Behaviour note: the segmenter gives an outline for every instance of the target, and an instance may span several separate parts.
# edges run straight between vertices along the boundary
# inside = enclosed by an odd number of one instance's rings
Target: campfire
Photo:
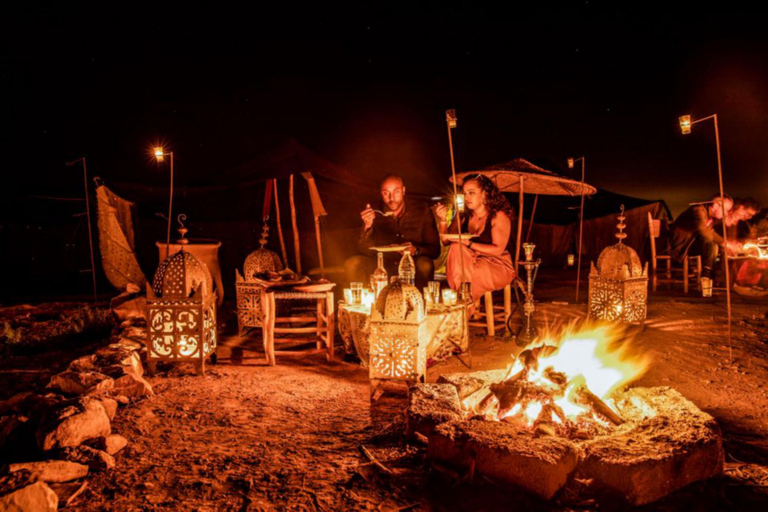
[[[434,468],[442,468],[471,480],[476,473],[522,488],[550,500],[564,487],[579,487],[582,494],[613,496],[635,505],[653,502],[686,485],[722,473],[723,465],[722,437],[715,421],[676,391],[667,387],[628,387],[648,369],[649,360],[633,350],[631,341],[623,338],[620,325],[602,325],[563,334],[558,342],[548,341],[522,352],[508,368],[463,374],[442,375],[436,384],[418,384],[411,389],[408,423],[412,435],[428,441],[427,452]]]
[[[502,381],[485,385],[462,400],[462,409],[491,420],[508,422],[527,427],[540,434],[557,435],[568,438],[587,439],[599,433],[603,433],[624,422],[614,402],[612,393],[641,376],[647,367],[647,360],[631,355],[617,343],[619,329],[614,326],[601,326],[576,333],[572,332],[562,337],[565,341],[559,346],[546,342],[540,346],[523,351],[507,371]]]

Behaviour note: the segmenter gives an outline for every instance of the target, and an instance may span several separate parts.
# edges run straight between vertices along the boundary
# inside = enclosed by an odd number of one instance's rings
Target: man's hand
[[[403,255],[405,252],[409,252],[412,256],[415,255],[418,250],[418,248],[414,246],[411,242],[407,242],[405,245],[405,250],[404,248]]]
[[[375,212],[371,208],[370,204],[367,204],[366,207],[360,214],[365,230],[369,230],[372,226],[375,218]]]
[[[727,241],[726,249],[727,249],[729,255],[737,255],[742,249],[742,244],[738,242],[729,240],[730,241]]]

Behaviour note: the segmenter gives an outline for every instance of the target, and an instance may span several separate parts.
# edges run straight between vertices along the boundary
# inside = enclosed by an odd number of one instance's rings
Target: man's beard
[[[396,211],[401,207],[403,203],[401,202],[390,202],[386,204],[388,205],[387,206],[390,210],[391,211]]]

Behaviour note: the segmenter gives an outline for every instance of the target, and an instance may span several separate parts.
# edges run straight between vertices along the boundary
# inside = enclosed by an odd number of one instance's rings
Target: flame
[[[624,328],[615,324],[586,324],[579,327],[572,325],[566,328],[555,341],[550,337],[544,337],[539,346],[548,345],[558,347],[553,354],[537,357],[537,365],[528,369],[526,380],[548,391],[552,389],[554,397],[552,401],[567,419],[575,420],[586,413],[600,425],[607,426],[608,422],[574,399],[574,390],[583,386],[606,403],[608,407],[618,412],[610,397],[613,392],[642,376],[648,368],[649,360],[632,346],[632,340],[626,337]],[[537,420],[543,409],[542,401],[534,400],[524,406],[517,404],[502,417],[518,416],[530,426]],[[518,357],[508,370],[507,379],[525,369],[527,363]],[[553,372],[566,377],[565,392],[553,380]],[[558,413],[544,412],[552,416],[551,421],[562,423]],[[557,396],[557,389],[561,390],[562,396]]]

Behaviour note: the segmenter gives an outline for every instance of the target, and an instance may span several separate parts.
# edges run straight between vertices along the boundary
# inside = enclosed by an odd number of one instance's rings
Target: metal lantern
[[[147,341],[147,353],[149,372],[153,373],[157,360],[176,362],[194,362],[200,374],[204,373],[205,360],[209,355],[215,363],[217,338],[216,327],[216,299],[212,291],[212,279],[207,266],[183,248],[187,240],[182,237],[178,242],[182,245],[182,249],[168,257],[163,261],[156,272],[152,286],[147,285],[147,306],[149,314]]]
[[[372,394],[383,380],[394,380],[410,382],[424,382],[426,374],[426,346],[428,342],[426,330],[426,313],[423,298],[416,287],[396,280],[382,289],[372,311],[370,323],[371,327],[369,357],[369,376],[372,382]]]
[[[598,259],[597,266],[592,262],[589,278],[589,317],[593,319],[606,320],[624,323],[639,322],[644,325],[647,312],[648,278],[647,263],[643,266],[636,252],[630,247],[622,244],[627,235],[622,231],[626,228],[623,204],[619,220],[617,237],[619,242],[603,250]]]
[[[247,328],[262,327],[262,319],[263,315],[262,304],[264,289],[263,283],[254,280],[257,273],[268,271],[276,272],[284,269],[279,256],[263,246],[249,254],[244,263],[243,270],[245,277],[236,269],[237,314],[239,333],[242,336]]]

